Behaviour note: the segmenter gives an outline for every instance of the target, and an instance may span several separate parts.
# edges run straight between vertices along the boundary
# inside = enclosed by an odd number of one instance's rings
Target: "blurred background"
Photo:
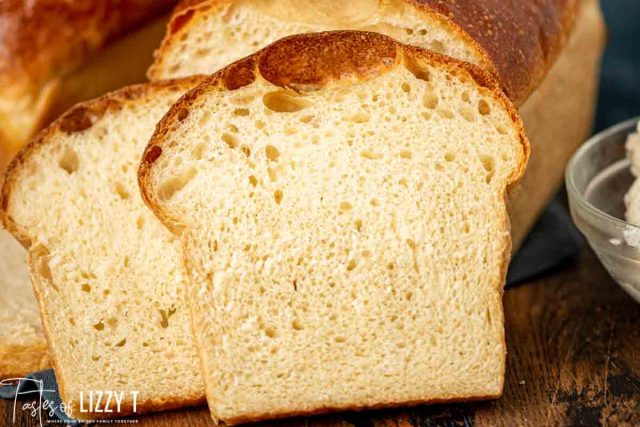
[[[640,116],[640,0],[602,0],[602,6],[608,26],[609,38],[603,65],[598,111],[595,132],[630,118]]]

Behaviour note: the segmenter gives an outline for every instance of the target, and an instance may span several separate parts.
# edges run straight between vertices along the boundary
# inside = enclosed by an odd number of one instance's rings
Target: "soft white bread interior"
[[[193,315],[194,332],[202,361],[208,401],[213,417],[231,424],[259,419],[348,408],[364,408],[495,397],[502,393],[505,351],[501,296],[510,250],[509,223],[505,205],[506,189],[521,177],[528,155],[528,144],[516,111],[487,72],[437,54],[401,44],[375,33],[337,32],[292,36],[218,72],[179,101],[161,121],[145,153],[139,174],[143,198],[169,228],[182,235],[191,282],[186,296]]]
[[[49,366],[46,343],[44,333],[39,316],[38,307],[33,292],[27,269],[27,255],[25,249],[7,232],[0,228],[0,379],[21,377],[29,373],[43,369]]]
[[[176,240],[144,205],[138,191],[136,173],[140,157],[157,121],[175,100],[195,83],[195,79],[129,87],[73,108],[37,137],[9,166],[2,194],[5,227],[29,249],[29,267],[62,397],[72,408],[71,417],[90,419],[165,409],[201,402],[205,398],[198,360],[191,336],[188,312],[183,302],[185,277]],[[111,390],[125,393],[119,412],[99,414],[79,412],[80,393],[84,392],[86,409],[89,391]]]

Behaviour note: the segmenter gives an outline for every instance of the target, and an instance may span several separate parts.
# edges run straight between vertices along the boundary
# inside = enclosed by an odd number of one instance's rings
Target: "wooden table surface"
[[[603,269],[590,249],[584,246],[578,258],[552,273],[528,282],[507,291],[504,298],[508,352],[506,384],[503,397],[496,401],[467,404],[442,405],[358,413],[345,413],[329,416],[281,421],[269,425],[290,426],[448,426],[581,425],[640,426],[640,307],[617,286]],[[137,424],[145,427],[212,426],[207,409],[203,407],[137,418]],[[12,401],[0,401],[0,425],[38,426],[38,420],[19,411],[12,425]]]

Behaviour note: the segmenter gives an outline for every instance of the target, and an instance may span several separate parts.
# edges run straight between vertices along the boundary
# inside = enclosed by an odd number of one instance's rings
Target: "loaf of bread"
[[[73,1],[45,0],[5,0],[0,3],[0,185],[6,167],[11,159],[33,134],[78,101],[93,98],[128,84],[144,81],[145,72],[151,62],[152,53],[162,38],[167,18],[163,15],[174,4],[175,0]],[[8,314],[0,326],[0,378],[19,376],[48,367],[46,345],[41,327],[37,326],[38,311],[33,299],[27,271],[19,271],[27,258],[23,250],[8,247],[1,254],[4,259],[0,271],[10,265],[12,269],[10,273],[0,275],[0,301],[6,301],[11,311],[22,313],[19,317]],[[12,238],[3,236],[0,244],[12,246]]]
[[[143,156],[138,178],[143,198],[165,225],[181,237],[191,282],[187,294],[212,417],[230,424],[295,414],[498,397],[503,387],[505,361],[502,292],[510,251],[509,223],[505,205],[506,190],[517,182],[525,168],[529,149],[520,118],[489,72],[429,51],[403,45],[379,33],[331,32],[288,37],[219,71],[176,103],[160,122]]]
[[[28,248],[29,269],[40,308],[51,357],[63,400],[71,405],[73,418],[93,419],[105,416],[114,417],[199,403],[205,399],[199,364],[191,334],[189,316],[183,300],[185,278],[178,243],[145,206],[139,195],[136,176],[140,157],[158,121],[176,99],[198,80],[194,79],[134,86],[76,106],[36,137],[9,166],[2,192],[1,206],[5,227]],[[90,392],[98,390],[110,390],[125,394],[119,412],[98,414],[79,411],[83,395],[85,409]]]
[[[131,83],[143,81],[145,70],[151,62],[151,54],[161,39],[165,21],[164,19],[142,28],[147,23],[157,19],[171,8],[176,0],[81,0],[71,1],[49,0],[5,0],[0,3],[0,171],[4,168],[14,154],[37,130],[78,101],[91,98]]]
[[[49,364],[47,353],[47,346],[39,316],[38,307],[34,296],[27,269],[26,250],[8,233],[0,228],[0,380],[21,377],[28,373],[46,368]]]
[[[625,197],[626,208],[626,219],[631,223],[638,225],[640,225],[640,179],[637,179]],[[635,177],[640,177],[640,124],[639,122],[636,132],[629,135],[626,146],[631,162],[631,170]]]
[[[402,42],[434,50],[482,66],[499,77],[513,101],[518,105],[532,146],[532,159],[519,191],[515,192],[509,203],[514,248],[518,247],[561,184],[565,166],[572,153],[591,133],[598,83],[600,59],[604,48],[605,30],[598,0],[546,0],[535,2],[524,0],[512,1],[494,0],[445,2],[434,0],[392,0],[383,2],[375,0],[338,1],[284,0],[191,0],[181,2],[172,17],[164,40],[148,76],[154,79],[213,72],[283,36],[303,32],[336,29],[365,29],[389,35]]]

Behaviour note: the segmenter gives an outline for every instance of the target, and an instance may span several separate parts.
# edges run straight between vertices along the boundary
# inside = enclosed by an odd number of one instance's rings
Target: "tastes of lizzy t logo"
[[[20,405],[20,409],[33,417],[37,417],[41,427],[43,426],[43,414],[46,414],[48,419],[55,419],[57,413],[63,412],[68,418],[73,418],[72,407],[72,402],[60,403],[55,390],[44,388],[44,381],[32,378],[13,378],[0,381],[0,386],[11,386],[16,388],[13,405],[13,414],[12,423],[16,423],[16,412],[18,408],[18,397],[22,396],[33,398]],[[87,414],[94,414],[98,417],[102,414],[114,414],[117,418],[117,414],[121,412],[126,392],[94,390],[96,391],[81,391],[77,408],[79,412]],[[138,391],[129,392],[132,413],[137,413],[137,405]],[[90,417],[86,415],[82,417],[86,421]],[[122,423],[128,420],[118,420]]]

